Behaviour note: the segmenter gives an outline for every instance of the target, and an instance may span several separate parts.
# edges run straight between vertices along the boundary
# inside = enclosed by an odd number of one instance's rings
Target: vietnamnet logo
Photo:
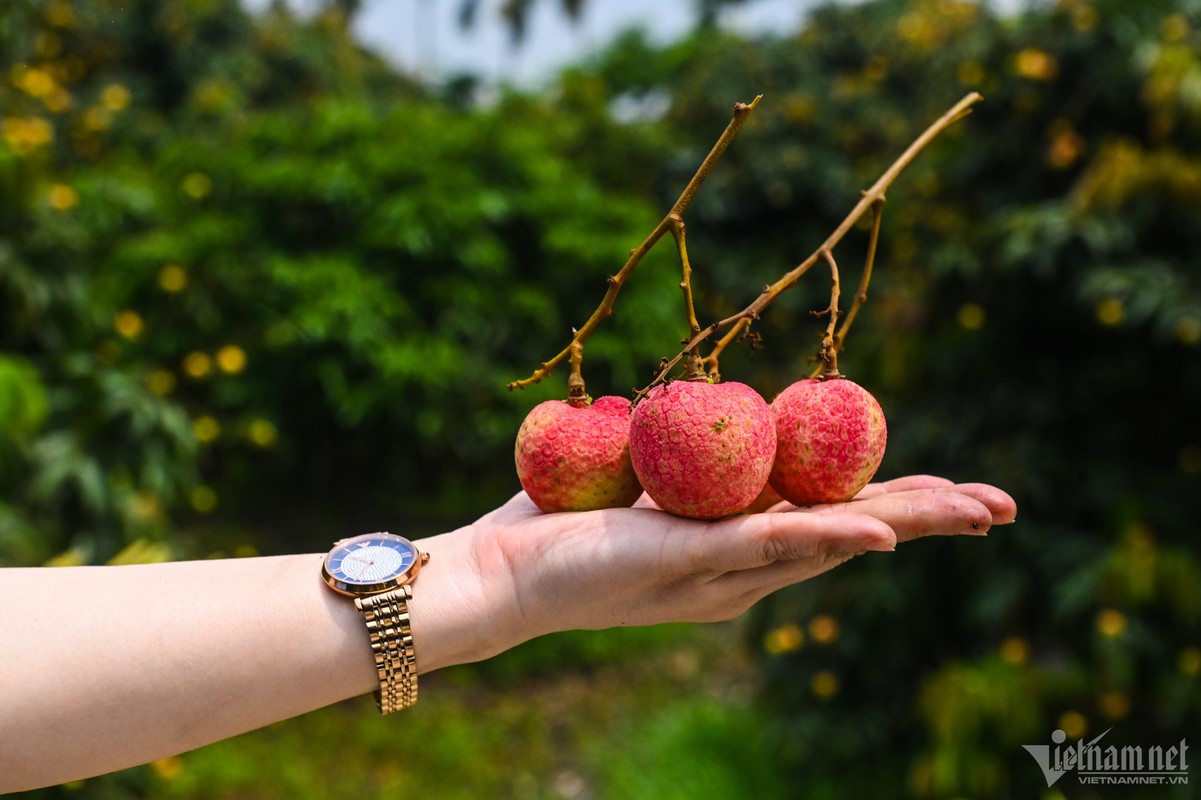
[[[1164,785],[1188,785],[1187,743],[1184,738],[1176,745],[1165,747],[1157,745],[1146,748],[1134,746],[1101,745],[1100,741],[1111,731],[1111,727],[1087,743],[1082,738],[1074,744],[1063,745],[1066,739],[1065,731],[1057,729],[1050,735],[1054,745],[1023,745],[1040,766],[1050,788],[1067,772],[1075,771],[1080,784],[1114,785],[1119,784]]]

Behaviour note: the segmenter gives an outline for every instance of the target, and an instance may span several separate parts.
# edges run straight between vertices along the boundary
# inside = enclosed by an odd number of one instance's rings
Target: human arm
[[[321,555],[308,555],[118,567],[2,570],[0,578],[0,792],[32,788],[118,769],[184,751],[372,690],[377,684],[362,619],[351,603],[323,587],[318,574]],[[542,515],[523,495],[467,527],[418,542],[432,556],[416,581],[410,611],[420,673],[488,657],[536,636],[558,630],[732,618],[774,589],[811,577],[867,550],[891,550],[897,542],[924,535],[979,531],[1014,518],[1013,501],[997,489],[979,485],[950,486],[936,478],[910,478],[866,489],[863,498],[846,505],[749,516],[708,523],[684,520],[647,508]]]

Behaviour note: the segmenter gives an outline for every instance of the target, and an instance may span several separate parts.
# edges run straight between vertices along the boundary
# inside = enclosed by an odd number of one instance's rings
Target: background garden
[[[442,798],[1193,797],[1198,785],[1094,794],[1068,776],[1050,790],[1022,744],[1049,743],[1051,730],[1144,746],[1201,740],[1201,4],[1193,0],[1064,0],[1003,12],[959,0],[879,0],[817,8],[796,30],[754,37],[725,30],[701,13],[693,34],[664,45],[634,31],[538,90],[484,92],[472,76],[419,81],[357,46],[349,30],[357,3],[332,1],[303,16],[280,4],[255,17],[231,0],[7,0],[0,24],[0,565],[94,564],[322,550],[345,532],[387,529],[417,536],[465,523],[517,491],[511,444],[523,415],[536,401],[566,394],[561,375],[521,394],[503,389],[559,349],[599,302],[606,280],[662,216],[726,123],[733,102],[765,98],[687,214],[695,289],[704,321],[733,313],[816,247],[913,136],[969,90],[986,100],[919,157],[889,192],[872,294],[839,362],[885,406],[891,434],[882,477],[920,471],[999,484],[1019,500],[1019,522],[985,539],[918,541],[891,558],[869,556],[766,601],[736,624],[553,635],[482,664],[428,676],[420,705],[402,719],[378,720],[367,698],[135,770],[35,793],[36,797],[315,798],[401,793]],[[586,377],[595,396],[642,386],[684,333],[673,248],[664,243],[638,268],[613,317],[590,342]],[[829,285],[815,274],[773,306],[759,325],[763,347],[728,350],[722,372],[771,396],[808,369]],[[861,227],[838,252],[851,281],[867,237]]]

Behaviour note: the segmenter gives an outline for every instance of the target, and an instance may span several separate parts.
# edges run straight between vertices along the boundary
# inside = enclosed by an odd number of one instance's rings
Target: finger
[[[853,554],[869,550],[890,551],[895,549],[897,537],[887,523],[866,514],[843,512],[824,514],[759,514],[732,518],[712,523],[700,534],[690,537],[690,558],[694,572],[724,573],[761,567],[779,561],[826,558],[832,554]]]
[[[743,597],[747,606],[754,604],[769,594],[784,588],[807,580],[837,567],[863,552],[832,551],[821,558],[795,560],[781,560],[764,566],[733,572],[720,577],[716,581],[729,595]]]
[[[910,475],[882,482],[869,484],[857,494],[855,499],[859,499],[894,492],[955,486],[953,482],[947,479],[930,475]]]
[[[996,487],[986,484],[976,483],[955,484],[955,491],[964,494],[977,500],[989,508],[992,518],[993,524],[1009,524],[1016,520],[1017,509],[1015,500],[1007,493]]]
[[[839,514],[851,511],[870,515],[887,524],[895,531],[899,541],[907,541],[925,536],[967,534],[984,535],[992,525],[992,513],[984,503],[953,488],[932,489],[890,493],[840,504],[803,510],[798,513]]]

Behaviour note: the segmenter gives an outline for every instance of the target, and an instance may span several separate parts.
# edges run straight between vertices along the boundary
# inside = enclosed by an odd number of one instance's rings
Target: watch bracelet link
[[[353,601],[365,618],[381,687],[374,694],[381,715],[407,708],[416,702],[418,693],[416,660],[407,602],[412,596],[410,587],[406,585],[385,593],[357,598]]]

